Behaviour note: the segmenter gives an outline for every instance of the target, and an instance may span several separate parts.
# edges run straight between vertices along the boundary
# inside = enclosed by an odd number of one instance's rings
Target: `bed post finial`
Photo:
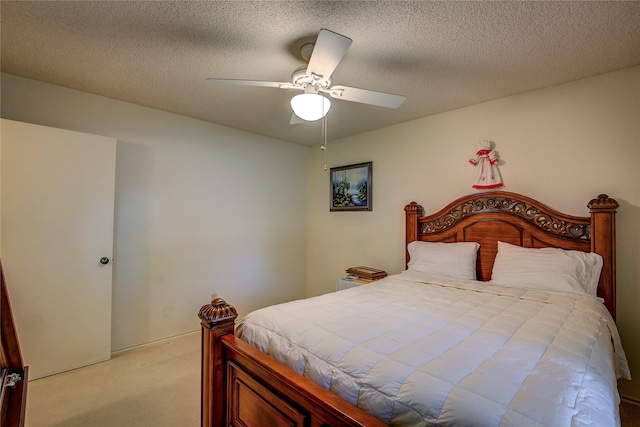
[[[615,215],[616,211],[619,206],[618,202],[605,194],[601,194],[595,199],[591,200],[587,206],[590,210],[591,216],[591,251],[600,254],[603,259],[603,264],[598,291],[599,296],[605,299],[605,304],[615,320],[616,316],[616,247],[615,224]]]
[[[233,324],[237,316],[237,312],[235,308],[227,303],[223,298],[216,298],[210,302],[212,303],[206,305],[201,308],[198,316],[201,320],[202,325],[208,329],[219,329],[229,323]]]
[[[607,194],[599,194],[596,198],[591,200],[588,205],[591,211],[596,210],[607,210],[611,211],[615,213],[616,210],[619,206],[618,202],[614,199],[610,198]]]
[[[221,298],[216,298],[209,304],[202,307],[198,314],[202,325],[201,344],[201,426],[214,427],[223,427],[226,423],[226,399],[224,383],[225,378],[223,349],[220,338],[225,335],[234,333],[235,320],[237,316],[237,310]]]

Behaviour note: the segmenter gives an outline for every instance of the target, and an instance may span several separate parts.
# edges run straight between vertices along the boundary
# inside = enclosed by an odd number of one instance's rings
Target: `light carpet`
[[[118,354],[107,361],[29,382],[28,387],[26,415],[26,427],[109,427],[113,426],[198,427],[200,422],[200,333],[196,332]]]

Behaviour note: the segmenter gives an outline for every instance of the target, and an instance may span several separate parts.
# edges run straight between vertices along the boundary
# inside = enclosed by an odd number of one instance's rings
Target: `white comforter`
[[[262,351],[387,423],[399,426],[620,426],[616,377],[631,378],[614,322],[599,300],[489,285],[471,281],[448,283],[407,272],[364,286],[261,309],[246,316],[238,326],[237,335]]]

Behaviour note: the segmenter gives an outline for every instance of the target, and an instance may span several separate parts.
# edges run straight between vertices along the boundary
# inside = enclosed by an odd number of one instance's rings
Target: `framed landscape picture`
[[[352,165],[330,168],[330,211],[356,211],[361,210],[372,211],[372,162],[366,162]]]

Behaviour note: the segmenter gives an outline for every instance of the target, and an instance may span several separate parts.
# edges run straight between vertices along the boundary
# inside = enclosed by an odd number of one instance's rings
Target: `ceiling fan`
[[[226,84],[269,87],[298,90],[304,92],[293,97],[290,103],[294,112],[290,124],[301,123],[301,119],[305,121],[314,121],[326,116],[331,104],[329,98],[355,102],[390,108],[398,108],[406,100],[405,96],[333,84],[331,76],[353,41],[350,38],[323,28],[319,33],[315,44],[304,44],[301,49],[301,56],[309,61],[307,67],[298,68],[293,72],[291,82],[279,82],[237,79],[207,78],[208,81]]]

